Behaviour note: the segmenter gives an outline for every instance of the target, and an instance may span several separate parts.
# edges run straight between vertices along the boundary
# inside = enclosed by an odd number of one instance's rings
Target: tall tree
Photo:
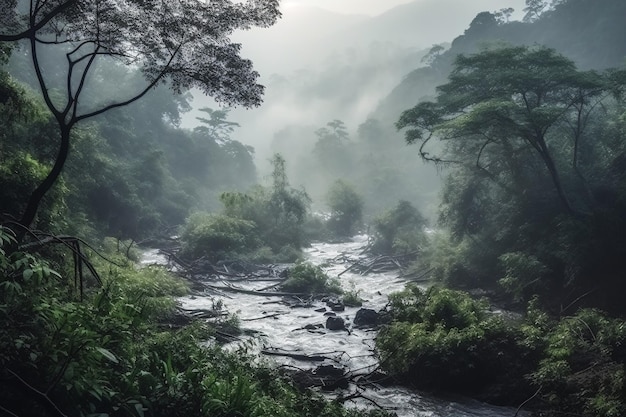
[[[556,163],[554,148],[564,146],[570,149],[569,166],[578,176],[584,189],[585,178],[578,168],[580,145],[590,114],[598,108],[598,104],[612,91],[608,78],[595,72],[579,72],[573,63],[553,50],[543,47],[509,47],[484,51],[470,56],[458,55],[448,83],[439,87],[436,102],[424,102],[403,113],[397,124],[398,128],[409,128],[406,132],[407,143],[421,142],[420,152],[423,158],[440,163],[459,162],[459,158],[473,158],[473,164],[486,175],[496,180],[495,166],[506,162],[510,178],[515,178],[515,166],[521,162],[519,155],[526,155],[527,149],[540,159],[553,184],[564,211],[572,213],[578,210],[591,208],[589,201],[573,206],[561,177],[564,167]],[[435,137],[448,144],[449,155],[431,155],[426,145]],[[498,149],[500,156],[496,161],[492,149]]]
[[[3,0],[6,7],[0,9],[0,21],[10,23],[2,40],[28,39],[33,66],[45,102],[59,126],[60,144],[55,163],[49,174],[31,195],[20,221],[21,226],[29,227],[34,220],[41,201],[60,175],[70,150],[72,128],[79,122],[138,100],[159,83],[167,82],[176,93],[195,87],[227,105],[259,106],[263,89],[257,82],[258,74],[252,68],[251,61],[239,57],[240,45],[230,41],[229,37],[236,29],[248,29],[253,26],[265,27],[273,24],[280,15],[277,0],[248,0],[244,1],[214,0],[205,2],[196,0],[32,0],[29,5],[18,5],[15,1]],[[119,91],[116,99],[88,107],[82,100],[100,64],[112,60],[139,68],[146,79],[145,86],[135,91]],[[48,73],[39,56],[43,50],[65,57],[66,66],[63,73]]]

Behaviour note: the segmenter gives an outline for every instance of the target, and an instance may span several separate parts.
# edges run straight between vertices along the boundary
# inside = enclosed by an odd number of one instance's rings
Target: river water
[[[346,307],[344,312],[335,313],[344,319],[350,331],[329,331],[323,328],[327,318],[322,311],[314,311],[326,306],[322,301],[314,302],[312,307],[292,307],[282,302],[282,297],[253,295],[229,292],[220,294],[197,295],[180,298],[183,309],[211,309],[219,299],[227,311],[238,316],[242,328],[254,332],[257,349],[278,349],[282,352],[307,355],[320,355],[330,358],[326,363],[357,373],[366,373],[376,367],[377,361],[373,352],[376,333],[372,330],[352,328],[351,323],[359,307]],[[360,298],[365,300],[362,307],[380,311],[387,303],[387,295],[404,287],[405,281],[397,278],[397,273],[370,274],[363,276],[345,270],[351,265],[346,259],[354,260],[364,256],[359,254],[367,242],[367,236],[361,235],[346,243],[316,243],[305,251],[307,260],[322,267],[330,277],[339,277],[342,288],[348,291],[357,291]],[[381,406],[394,412],[400,417],[511,417],[515,415],[515,408],[497,407],[464,398],[441,398],[399,387],[380,387],[363,391],[363,395]],[[281,356],[272,356],[267,358],[279,365],[293,366],[302,369],[312,369],[321,363],[304,362]],[[248,281],[234,283],[238,288],[258,290],[273,283],[256,280]],[[162,263],[163,259],[154,251],[147,251],[144,255],[143,263]],[[352,402],[346,402],[346,406],[361,407],[371,406],[372,402],[361,399]],[[342,394],[347,395],[354,391],[356,387],[351,387]],[[308,325],[318,326],[316,329],[303,329]]]

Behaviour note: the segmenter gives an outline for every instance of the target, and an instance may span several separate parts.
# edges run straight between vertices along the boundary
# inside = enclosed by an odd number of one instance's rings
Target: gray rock
[[[328,317],[327,321],[326,322],[326,328],[329,330],[344,330],[345,328],[345,323],[342,317]]]
[[[372,309],[361,308],[357,312],[354,319],[354,325],[359,326],[377,326],[379,319],[379,313]]]

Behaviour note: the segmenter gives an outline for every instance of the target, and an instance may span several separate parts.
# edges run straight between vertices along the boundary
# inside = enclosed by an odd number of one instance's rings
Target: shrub
[[[397,374],[405,381],[419,387],[428,389],[452,390],[474,395],[496,402],[503,401],[508,394],[509,401],[523,397],[528,391],[528,384],[520,386],[519,381],[526,371],[521,360],[528,352],[518,347],[519,331],[500,317],[488,312],[486,302],[472,299],[467,293],[434,287],[424,291],[412,284],[404,291],[390,296],[393,322],[381,330],[376,343],[383,368]],[[514,384],[518,386],[516,394],[502,392],[501,386]]]
[[[36,256],[17,252],[9,255],[2,249],[15,240],[0,226],[0,373],[0,409],[9,415],[96,415],[172,417],[195,415],[269,417],[343,417],[360,415],[309,391],[301,392],[271,368],[244,351],[228,352],[205,342],[209,332],[205,324],[196,323],[176,331],[162,331],[155,322],[164,310],[149,308],[153,300],[179,294],[184,288],[162,270],[153,268],[137,270],[131,266],[100,268],[108,273],[103,275],[104,287],[91,292],[83,303],[68,298],[66,281]]]
[[[342,300],[344,305],[350,307],[361,307],[363,303],[363,299],[359,296],[359,291],[353,289],[351,290],[343,293],[343,295]]]
[[[548,404],[548,408],[577,413],[584,411],[585,415],[596,417],[624,416],[626,412],[626,384],[624,372],[624,361],[626,357],[626,327],[623,320],[608,318],[605,313],[591,309],[582,309],[573,316],[563,318],[545,337],[545,353],[537,369],[530,377],[534,384],[542,387],[542,397]]]
[[[336,279],[330,279],[326,273],[319,267],[307,262],[297,263],[297,264],[289,270],[289,278],[282,283],[281,288],[286,291],[292,292],[318,294],[331,293],[338,294],[342,293],[339,283]]]
[[[205,213],[196,213],[189,218],[183,229],[182,236],[183,245],[182,250],[182,256],[197,258],[204,256],[211,260],[215,261],[240,254],[249,252],[260,246],[256,233],[256,226],[254,222],[224,215],[217,215]]]

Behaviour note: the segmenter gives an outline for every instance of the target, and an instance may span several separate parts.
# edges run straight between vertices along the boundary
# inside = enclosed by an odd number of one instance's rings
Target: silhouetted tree
[[[273,24],[279,16],[278,0],[249,0],[244,2],[221,0],[211,2],[160,0],[109,0],[65,1],[33,0],[24,12],[14,1],[4,0],[5,7],[0,9],[0,21],[9,23],[2,40],[28,39],[33,66],[45,102],[58,124],[60,135],[60,146],[55,163],[49,174],[31,195],[20,222],[25,228],[32,224],[41,201],[60,175],[69,152],[72,128],[79,122],[138,100],[159,83],[167,82],[176,93],[194,87],[228,105],[256,106],[260,104],[263,87],[256,82],[258,75],[252,68],[252,62],[239,57],[240,45],[230,41],[229,37],[233,30]],[[89,79],[96,74],[99,64],[112,60],[140,68],[146,80],[145,86],[137,91],[120,91],[118,100],[86,106],[82,99],[89,89]],[[66,57],[65,73],[47,73],[39,54],[45,49]]]

